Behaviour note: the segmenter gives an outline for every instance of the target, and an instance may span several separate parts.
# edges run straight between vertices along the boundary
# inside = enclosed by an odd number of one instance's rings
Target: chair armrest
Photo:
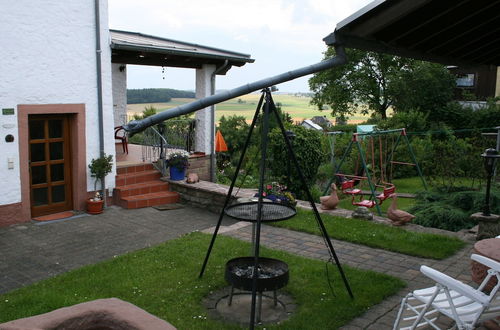
[[[488,305],[489,301],[488,296],[481,292],[476,290],[469,286],[453,278],[430,267],[424,265],[419,269],[424,275],[430,278],[439,284],[446,287],[451,290],[454,290],[467,297],[483,305]]]
[[[472,254],[471,257],[471,259],[484,265],[491,269],[496,270],[494,271],[500,272],[500,263],[494,260],[481,255],[476,254]]]

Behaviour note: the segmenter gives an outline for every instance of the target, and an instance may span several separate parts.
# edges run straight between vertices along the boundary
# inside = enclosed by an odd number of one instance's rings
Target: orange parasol
[[[220,131],[221,130],[217,131],[215,138],[215,151],[218,152],[224,152],[228,151],[228,149],[225,141]]]

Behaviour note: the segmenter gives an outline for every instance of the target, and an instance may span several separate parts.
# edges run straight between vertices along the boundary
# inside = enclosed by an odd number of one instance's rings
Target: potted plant
[[[166,155],[166,163],[170,170],[170,179],[175,181],[184,180],[185,176],[186,169],[189,165],[188,159],[190,154],[186,151],[182,150],[178,150],[170,152]]]
[[[297,202],[293,194],[289,191],[287,187],[277,182],[273,182],[264,186],[263,197],[270,200],[275,203],[279,203],[293,207],[296,207]],[[258,198],[258,192],[253,196]]]
[[[95,196],[87,200],[87,209],[88,213],[93,214],[98,214],[102,213],[104,204],[103,196],[97,190],[97,182],[100,181],[101,183],[101,187],[103,190],[104,186],[103,181],[107,174],[108,174],[112,171],[113,161],[113,156],[109,155],[103,154],[103,156],[92,160],[88,167],[90,168],[91,176],[95,178],[94,186]]]

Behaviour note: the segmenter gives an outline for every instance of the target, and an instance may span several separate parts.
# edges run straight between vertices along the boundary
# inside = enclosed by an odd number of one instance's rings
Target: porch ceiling
[[[334,32],[328,36],[324,40],[328,45],[341,44],[348,48],[354,48],[385,53],[454,65],[468,66],[487,65],[500,66],[500,0],[376,0],[338,24]]]
[[[214,64],[220,67],[227,59],[229,66],[218,74],[224,74],[233,66],[241,66],[255,61],[249,55],[221,49],[169,39],[128,31],[110,30],[111,38],[112,62],[117,63],[156,66],[191,68],[201,68],[203,64]]]

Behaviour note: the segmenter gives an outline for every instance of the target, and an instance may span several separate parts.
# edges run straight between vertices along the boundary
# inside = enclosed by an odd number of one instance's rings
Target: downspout
[[[100,158],[104,156],[104,135],[103,112],[103,107],[102,84],[102,68],[101,57],[102,53],[101,46],[100,21],[100,5],[99,0],[95,0],[95,7],[96,47],[96,65],[97,87],[98,114],[99,141],[99,150]],[[106,205],[106,197],[105,178],[102,178],[101,182],[102,194],[105,207]]]
[[[211,107],[211,140],[210,147],[211,145],[210,168],[210,181],[215,183],[216,179],[216,165],[215,142],[215,103]],[[216,75],[226,69],[229,65],[229,61],[225,60],[223,64],[212,73],[211,78],[211,95],[215,94]]]

